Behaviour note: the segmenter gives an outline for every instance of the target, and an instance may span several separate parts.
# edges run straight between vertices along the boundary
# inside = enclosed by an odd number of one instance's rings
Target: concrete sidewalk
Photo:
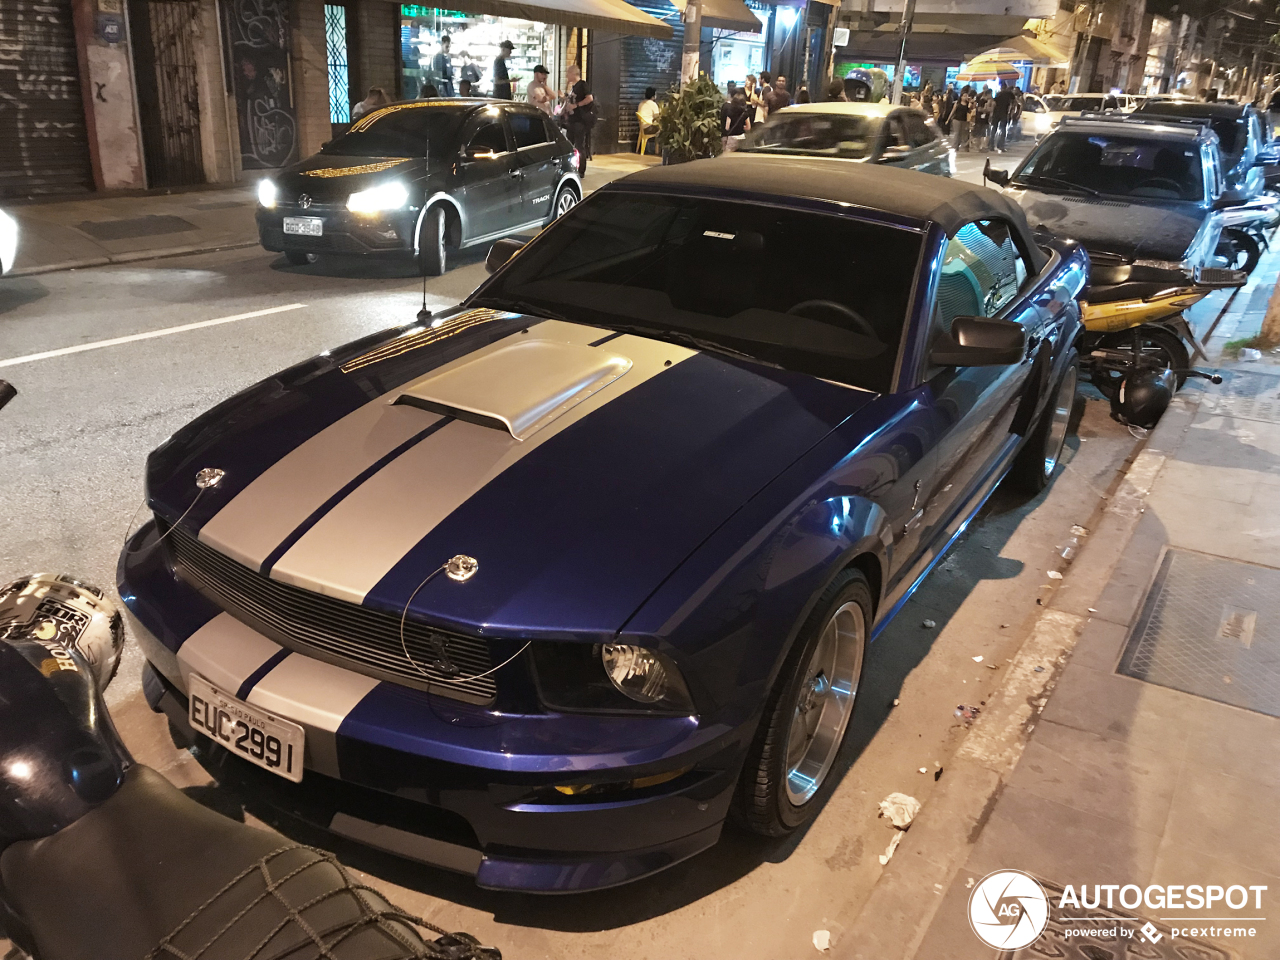
[[[7,209],[20,223],[19,249],[12,275],[23,275],[255,245],[259,242],[254,217],[257,182],[262,174],[247,172],[243,181],[235,186],[198,188],[179,192],[100,196],[19,204]],[[588,193],[610,181],[658,162],[656,158],[616,153],[591,159],[583,185]]]
[[[1280,952],[1280,587],[1280,357],[1224,366],[1221,387],[1191,380],[1159,424],[1068,571],[1036,629],[947,770],[948,783],[914,823],[865,907],[850,921],[831,954],[850,960],[981,960],[1177,958],[1271,960]],[[1049,897],[1048,927],[1033,943],[1012,951],[986,946],[970,925],[983,878],[1002,869],[1025,871],[1039,880]],[[1252,283],[1227,306],[1207,348],[1213,361],[1226,341],[1256,334],[1280,264],[1280,247],[1265,255]],[[1221,888],[1212,908],[1190,909],[1188,887]],[[1066,888],[1094,903],[1097,884],[1103,899],[1098,908],[1061,906]]]

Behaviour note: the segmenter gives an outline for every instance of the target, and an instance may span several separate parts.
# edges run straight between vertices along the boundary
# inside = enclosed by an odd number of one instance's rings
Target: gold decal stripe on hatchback
[[[351,373],[364,367],[423,347],[474,326],[495,320],[513,318],[519,314],[483,308],[466,311],[436,327],[404,335],[341,365],[342,373]]]
[[[301,175],[311,177],[330,178],[375,173],[387,170],[397,165],[407,162],[409,158],[404,158],[346,167],[317,169],[308,171],[302,171]]]
[[[432,99],[386,106],[367,114],[349,128],[348,133],[363,132],[380,119],[406,109],[416,109],[474,104],[475,100],[459,99],[450,100],[442,99]]]

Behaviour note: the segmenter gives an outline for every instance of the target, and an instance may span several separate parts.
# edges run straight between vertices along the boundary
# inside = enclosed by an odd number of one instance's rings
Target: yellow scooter
[[[1192,358],[1207,360],[1182,312],[1215,290],[1241,286],[1248,280],[1245,272],[1219,268],[1200,268],[1191,276],[1177,264],[1130,262],[1120,257],[1100,252],[1091,254],[1090,284],[1083,304],[1082,317],[1085,329],[1080,346],[1082,367],[1096,387],[1115,404],[1125,378],[1140,373],[1170,372],[1177,389],[1192,375],[1220,383],[1222,378],[1193,369]]]

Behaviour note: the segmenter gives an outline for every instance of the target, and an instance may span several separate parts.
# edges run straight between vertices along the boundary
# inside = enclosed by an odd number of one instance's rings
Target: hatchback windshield
[[[751,132],[740,150],[774,153],[798,152],[811,154],[816,153],[854,159],[866,158],[873,150],[882,122],[881,118],[843,114],[813,113],[779,114]]]
[[[1097,111],[1103,109],[1104,98],[1100,96],[1061,96],[1050,99],[1049,110],[1063,112],[1074,112]]]
[[[618,192],[596,194],[516,257],[474,303],[519,310],[670,340],[715,352],[744,354],[770,364],[883,393],[890,389],[920,256],[921,236],[908,230],[842,216],[820,214],[755,203]]]
[[[1138,198],[1196,201],[1202,200],[1204,188],[1199,149],[1195,144],[1131,137],[1060,131],[1046,139],[1028,158],[1014,177],[1015,183],[1037,189],[1072,191]]]
[[[367,157],[442,157],[457,151],[456,133],[464,111],[430,106],[429,101],[424,104],[393,105],[374,112],[354,123],[348,132],[325,147],[322,152],[329,155]]]

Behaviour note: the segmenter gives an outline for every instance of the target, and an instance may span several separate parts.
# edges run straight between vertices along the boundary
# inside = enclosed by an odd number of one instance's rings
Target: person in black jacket
[[[580,177],[584,175],[591,146],[591,133],[596,121],[596,105],[589,86],[582,78],[579,67],[571,64],[567,69],[566,100],[562,113],[565,119],[568,136],[578,155],[578,173]]]
[[[513,43],[509,40],[505,40],[500,43],[500,54],[494,61],[493,71],[494,81],[493,98],[511,100],[512,96],[513,83],[522,78],[509,76],[506,61],[511,55],[514,49]]]

